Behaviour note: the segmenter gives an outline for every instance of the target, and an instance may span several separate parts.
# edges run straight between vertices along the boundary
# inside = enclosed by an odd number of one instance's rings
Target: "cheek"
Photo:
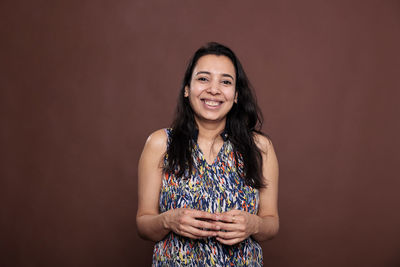
[[[203,89],[201,86],[195,85],[191,85],[190,89],[189,90],[189,95],[193,97],[197,97],[202,93]]]
[[[227,90],[224,94],[227,100],[231,101],[231,100],[233,101],[235,97],[235,91],[234,89],[231,89]]]
[[[198,92],[192,91],[191,91],[188,98],[190,105],[192,108],[199,105],[199,96]]]

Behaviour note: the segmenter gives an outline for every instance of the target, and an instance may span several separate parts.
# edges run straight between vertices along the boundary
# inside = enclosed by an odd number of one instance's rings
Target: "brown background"
[[[168,126],[171,120],[179,87],[188,59],[199,46],[214,39],[231,47],[240,58],[253,84],[265,118],[264,130],[272,136],[280,162],[280,202],[281,230],[276,239],[263,244],[265,266],[400,266],[399,159],[399,124],[400,22],[400,1],[175,1],[66,1],[2,1],[0,5],[1,48],[0,53],[1,170],[0,191],[0,266],[149,266],[151,261],[152,243],[138,238],[135,226],[137,178],[137,162],[146,137],[154,130]]]

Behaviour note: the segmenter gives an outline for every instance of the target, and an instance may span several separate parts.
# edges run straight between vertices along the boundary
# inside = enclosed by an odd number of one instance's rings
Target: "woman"
[[[259,131],[261,127],[260,113],[250,88],[249,82],[239,60],[229,48],[217,43],[210,43],[196,51],[187,68],[178,100],[176,115],[171,129],[162,129],[151,134],[146,143],[140,159],[139,168],[137,227],[141,237],[156,242],[153,255],[153,266],[262,266],[262,251],[258,242],[272,238],[278,232],[279,224],[277,206],[278,164],[273,147],[269,139]]]

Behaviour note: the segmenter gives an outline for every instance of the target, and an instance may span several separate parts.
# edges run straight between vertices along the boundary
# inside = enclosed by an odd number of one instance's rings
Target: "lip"
[[[218,109],[223,103],[223,101],[216,99],[201,99],[201,101],[206,108],[211,109]],[[216,102],[219,104],[215,105],[210,105],[205,102]]]

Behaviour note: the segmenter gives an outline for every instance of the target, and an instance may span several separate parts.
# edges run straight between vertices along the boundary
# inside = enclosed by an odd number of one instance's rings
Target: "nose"
[[[215,95],[215,94],[219,94],[220,92],[220,84],[218,80],[217,79],[213,79],[208,89],[208,92]]]

